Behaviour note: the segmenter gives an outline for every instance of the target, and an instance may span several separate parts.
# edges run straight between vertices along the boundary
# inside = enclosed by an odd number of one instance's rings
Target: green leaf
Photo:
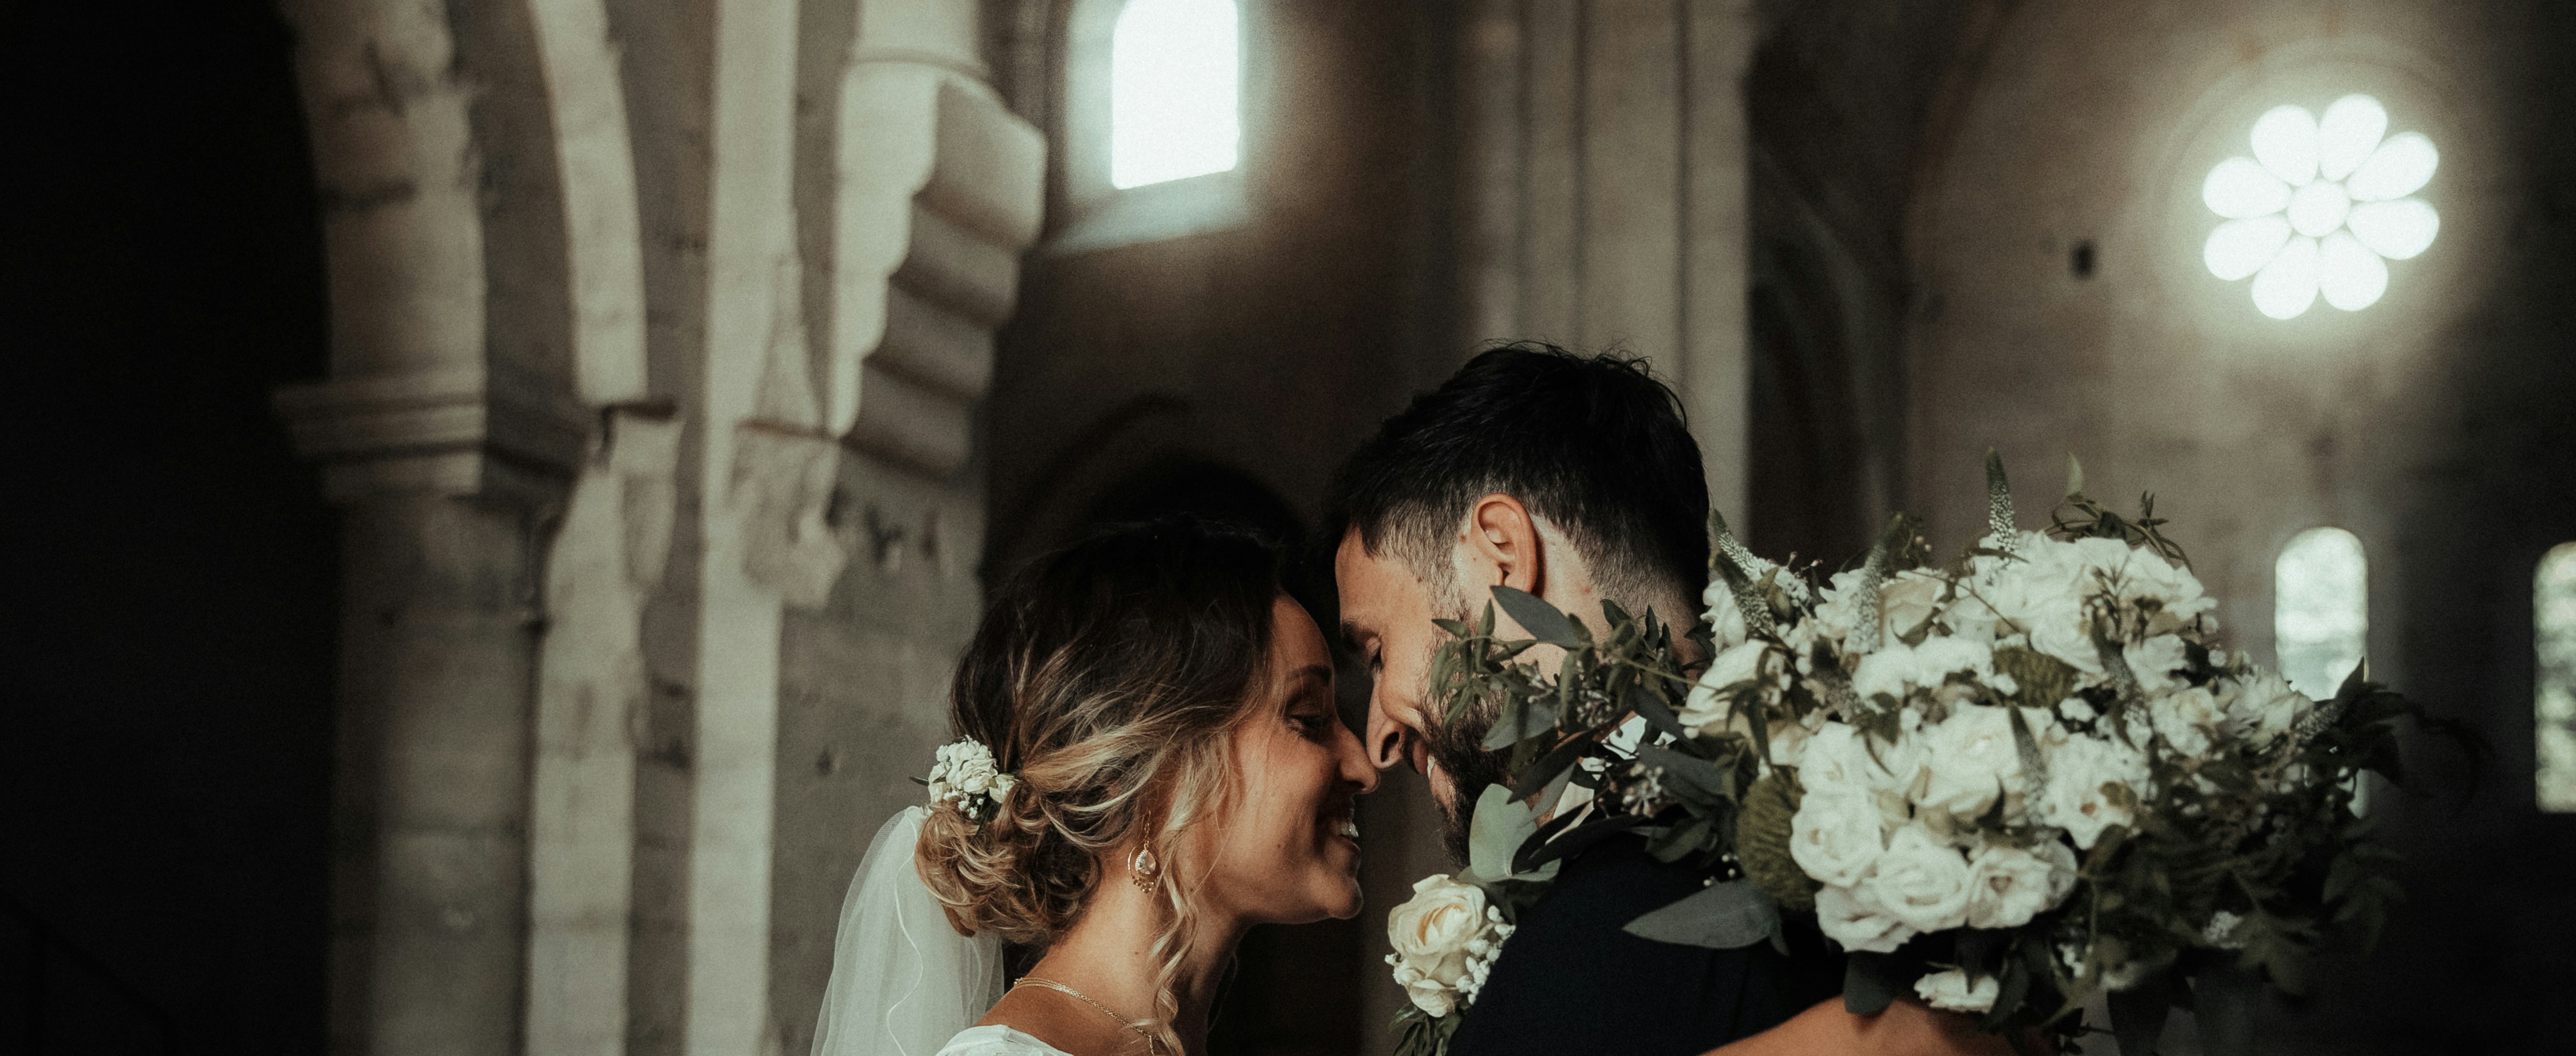
[[[1513,798],[1508,790],[1498,785],[1489,785],[1480,796],[1472,814],[1470,826],[1468,875],[1489,882],[1499,881],[1511,875],[1513,856],[1538,828],[1538,810]]]
[[[1570,618],[1552,605],[1526,592],[1506,586],[1498,585],[1492,588],[1493,598],[1511,618],[1538,640],[1570,650],[1580,648],[1586,641]]]
[[[1880,1014],[1899,997],[1911,994],[1915,973],[1909,973],[1904,963],[1891,954],[1853,952],[1848,955],[1844,996],[1846,1010],[1854,1015],[1873,1016]]]
[[[2132,989],[2108,994],[2109,1011],[2114,1035],[2123,1056],[2153,1056],[2173,1002],[2174,974],[2169,969],[2156,972]]]
[[[1642,681],[1631,686],[1625,698],[1628,709],[1643,717],[1654,728],[1678,740],[1688,740],[1690,735],[1673,712],[1654,691],[1649,689]]]
[[[1526,798],[1543,788],[1561,772],[1573,765],[1590,743],[1587,738],[1576,737],[1568,740],[1545,754],[1536,764],[1517,776],[1512,785],[1512,795],[1516,798]]]
[[[1628,933],[1655,941],[1714,949],[1736,949],[1766,940],[1780,929],[1779,907],[1749,881],[1740,879],[1711,885],[1680,900],[1632,920],[1622,929]]]
[[[1649,745],[1638,748],[1636,760],[1644,766],[1661,768],[1664,787],[1689,802],[1712,804],[1734,799],[1731,779],[1711,761],[1669,749]]]
[[[1502,708],[1497,720],[1481,743],[1486,750],[1507,749],[1525,739],[1552,731],[1559,720],[1559,711],[1551,699],[1512,695]]]

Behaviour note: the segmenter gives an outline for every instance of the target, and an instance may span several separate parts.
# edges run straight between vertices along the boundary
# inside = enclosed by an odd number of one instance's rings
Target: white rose
[[[1917,931],[1937,931],[1961,926],[1965,921],[1969,889],[1969,865],[1961,852],[1917,823],[1896,831],[1864,888],[1887,913]]]
[[[1472,947],[1485,938],[1492,925],[1482,889],[1437,874],[1415,883],[1413,897],[1390,912],[1388,923],[1389,942],[1394,947],[1398,981],[1405,986],[1414,1004],[1432,1017],[1447,1015],[1455,1006],[1459,981],[1467,977],[1469,961],[1483,951]]]
[[[1782,719],[1771,722],[1768,737],[1772,764],[1777,767],[1799,767],[1803,761],[1805,746],[1812,736],[1806,726],[1797,721]]]
[[[1872,755],[1864,734],[1853,726],[1837,721],[1826,721],[1805,744],[1799,766],[1800,783],[1813,795],[1838,790],[1861,792],[1895,787],[1897,777]]]
[[[1844,887],[1860,884],[1885,848],[1881,812],[1866,792],[1837,789],[1808,792],[1792,820],[1791,855],[1802,870],[1821,883]]]
[[[2133,815],[2103,792],[2104,785],[2120,785],[2143,797],[2149,776],[2145,754],[2132,746],[2102,738],[2074,736],[2050,754],[2048,781],[2033,812],[2040,823],[2065,829],[2078,848],[2089,850],[2108,827],[2133,823]]]
[[[1967,926],[1978,928],[2009,928],[2023,925],[2039,912],[2055,907],[2072,888],[2073,868],[2042,854],[2003,844],[1991,844],[1977,851],[1971,862],[1971,892],[1967,909]],[[2041,846],[2065,849],[2051,838]],[[2071,851],[2064,861],[2072,862]]]
[[[2147,705],[2155,731],[2169,746],[2182,755],[2196,758],[2204,755],[2211,749],[2212,737],[2221,718],[2220,706],[2206,687],[2193,687],[2184,691],[2154,698]]]
[[[1885,953],[1895,951],[1917,932],[1891,916],[1864,892],[1853,888],[1827,885],[1817,893],[1817,911],[1821,930],[1848,951]]]
[[[1993,706],[1964,706],[1925,733],[1926,762],[1930,777],[1914,800],[1919,806],[1942,809],[1964,820],[1982,815],[2006,794],[2026,794],[2029,790],[2007,709]]]
[[[2257,671],[2235,684],[2232,696],[2224,703],[2227,720],[2238,729],[2269,739],[2287,733],[2314,705],[2314,701],[2297,691],[2281,675],[2268,671]]]
[[[1985,1012],[1991,1009],[2000,992],[1999,978],[1989,973],[1971,982],[1964,970],[1953,969],[1928,974],[1917,981],[1916,992],[1932,1008],[1956,1012]]]
[[[1948,581],[1940,575],[1923,569],[1908,569],[1898,573],[1883,584],[1881,590],[1881,641],[1894,640],[1917,629],[1937,613]]]

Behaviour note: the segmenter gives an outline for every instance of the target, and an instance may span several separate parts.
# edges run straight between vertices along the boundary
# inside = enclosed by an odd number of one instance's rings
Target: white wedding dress
[[[999,1025],[969,1027],[952,1038],[936,1056],[1070,1056],[1065,1053],[1027,1034]]]

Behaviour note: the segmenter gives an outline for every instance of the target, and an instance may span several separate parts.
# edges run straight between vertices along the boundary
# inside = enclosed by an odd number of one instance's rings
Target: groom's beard
[[[1435,796],[1444,817],[1443,843],[1454,864],[1466,864],[1473,809],[1487,786],[1508,783],[1507,752],[1483,749],[1482,744],[1497,717],[1480,709],[1451,723],[1434,723],[1424,737],[1430,757],[1452,786],[1446,802]]]

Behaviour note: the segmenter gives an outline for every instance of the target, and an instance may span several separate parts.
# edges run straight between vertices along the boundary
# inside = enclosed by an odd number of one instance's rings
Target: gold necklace
[[[1144,1029],[1143,1022],[1127,1020],[1100,1002],[1065,984],[1053,980],[1032,976],[1023,976],[1011,986],[1012,991],[1028,985],[1035,985],[1060,992],[1077,999],[1096,1009],[1124,1028],[1135,1033],[1147,1042],[1147,1050],[1150,1054],[1159,1048],[1157,1037]]]

